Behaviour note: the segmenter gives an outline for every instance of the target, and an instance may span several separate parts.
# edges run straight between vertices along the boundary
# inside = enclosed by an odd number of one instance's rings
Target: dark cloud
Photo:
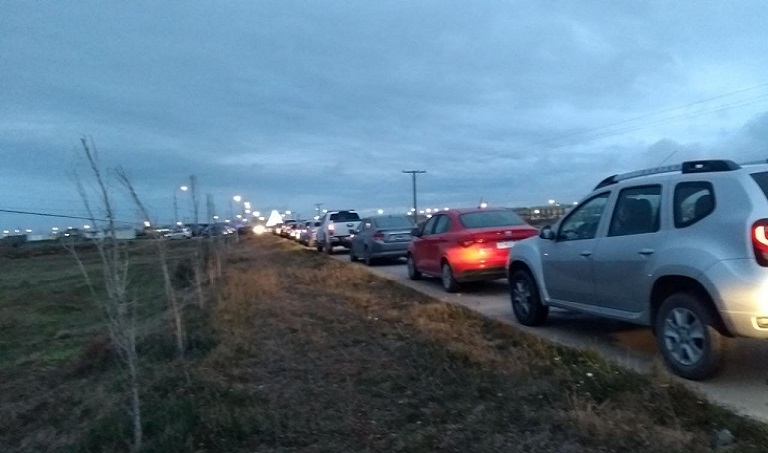
[[[606,175],[656,165],[670,155],[670,162],[707,156],[756,157],[766,148],[768,86],[760,87],[768,68],[768,45],[763,30],[768,13],[762,2],[719,3],[681,2],[673,4],[594,1],[582,2],[370,2],[326,1],[317,4],[279,1],[199,3],[177,2],[104,5],[96,2],[4,3],[0,15],[0,194],[0,206],[26,207],[42,211],[75,212],[82,208],[68,175],[78,164],[77,149],[80,136],[92,135],[107,166],[124,165],[157,217],[171,219],[173,190],[193,173],[199,178],[201,197],[210,192],[220,212],[227,212],[232,194],[241,193],[261,209],[284,206],[308,215],[316,201],[331,207],[406,210],[411,201],[410,178],[400,170],[415,168],[429,170],[419,178],[420,204],[437,207],[477,203],[481,198],[495,204],[537,204],[552,198],[571,201],[581,197]],[[0,214],[0,226],[33,220]]]

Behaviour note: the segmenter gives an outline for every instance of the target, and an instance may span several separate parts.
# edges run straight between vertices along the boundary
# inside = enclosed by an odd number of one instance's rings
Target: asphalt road
[[[449,303],[460,304],[491,318],[514,325],[521,329],[560,344],[580,348],[593,347],[605,357],[642,372],[648,372],[654,363],[663,364],[650,329],[629,324],[562,310],[552,310],[546,324],[542,327],[532,328],[519,325],[511,311],[506,280],[471,285],[454,294],[444,292],[439,280],[426,278],[420,281],[408,280],[406,267],[402,261],[396,264],[380,264],[367,268],[379,276],[395,280],[418,291]],[[751,339],[729,339],[725,366],[719,374],[706,382],[681,381],[705,395],[707,399],[746,415],[768,422],[768,342]],[[333,258],[344,261],[349,261],[348,254],[338,249]]]

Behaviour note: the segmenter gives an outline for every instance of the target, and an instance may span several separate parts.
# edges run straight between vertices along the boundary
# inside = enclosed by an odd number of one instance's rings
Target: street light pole
[[[423,174],[427,172],[424,170],[403,170],[402,173],[411,174],[412,178],[413,202],[414,218],[418,223],[417,194],[416,174]]]

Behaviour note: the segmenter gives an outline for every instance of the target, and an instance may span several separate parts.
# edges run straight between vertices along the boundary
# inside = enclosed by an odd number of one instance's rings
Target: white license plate
[[[497,242],[496,247],[499,249],[508,249],[513,247],[516,241],[501,241]]]

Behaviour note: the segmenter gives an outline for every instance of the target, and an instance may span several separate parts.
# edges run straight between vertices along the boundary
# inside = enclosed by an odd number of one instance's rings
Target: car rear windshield
[[[484,211],[462,214],[459,217],[461,224],[466,228],[483,228],[492,227],[511,226],[524,225],[525,223],[516,213],[510,210],[504,210],[502,211]]]
[[[413,226],[412,222],[408,218],[404,217],[396,217],[383,217],[374,219],[375,224],[379,228],[412,228]]]
[[[344,211],[340,212],[331,214],[330,219],[331,221],[338,222],[352,221],[356,221],[360,220],[359,215],[355,212],[351,212]]]
[[[751,174],[752,177],[761,189],[766,197],[768,198],[768,172],[760,172],[756,173]]]

